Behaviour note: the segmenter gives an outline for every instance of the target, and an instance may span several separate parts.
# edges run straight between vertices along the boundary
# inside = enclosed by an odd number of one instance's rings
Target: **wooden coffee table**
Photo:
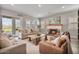
[[[41,36],[34,35],[30,35],[28,36],[29,40],[30,41],[31,41],[36,45],[38,45],[41,40],[41,38],[40,40]]]

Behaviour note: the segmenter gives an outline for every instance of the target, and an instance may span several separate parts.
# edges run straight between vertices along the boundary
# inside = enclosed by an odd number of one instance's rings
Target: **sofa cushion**
[[[1,35],[0,40],[0,49],[7,47],[12,45],[12,44],[8,37],[6,36]]]
[[[60,37],[59,44],[58,46],[61,47],[66,41],[66,37],[64,35]]]
[[[59,46],[60,37],[57,37],[57,38],[51,41],[51,42],[57,46]]]

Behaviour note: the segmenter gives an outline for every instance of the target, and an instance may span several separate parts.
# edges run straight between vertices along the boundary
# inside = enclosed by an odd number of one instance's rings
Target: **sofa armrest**
[[[13,45],[12,46],[1,49],[0,48],[0,53],[5,54],[25,54],[26,52],[26,43],[24,42],[22,43],[20,43]]]
[[[63,53],[63,49],[59,47],[52,45],[54,44],[49,44],[46,42],[40,42],[39,47],[40,54],[41,53],[48,54],[62,54]]]

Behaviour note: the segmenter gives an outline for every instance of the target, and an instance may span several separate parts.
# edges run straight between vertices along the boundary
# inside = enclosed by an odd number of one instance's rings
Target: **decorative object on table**
[[[42,34],[38,33],[37,32],[37,36],[40,36]]]
[[[47,37],[47,33],[45,36],[45,41],[48,40]]]

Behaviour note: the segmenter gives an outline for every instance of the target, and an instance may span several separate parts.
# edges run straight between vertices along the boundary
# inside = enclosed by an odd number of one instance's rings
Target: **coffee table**
[[[30,41],[31,41],[36,45],[38,45],[41,40],[41,38],[40,40],[41,36],[34,35],[30,35],[28,36],[29,40]]]

